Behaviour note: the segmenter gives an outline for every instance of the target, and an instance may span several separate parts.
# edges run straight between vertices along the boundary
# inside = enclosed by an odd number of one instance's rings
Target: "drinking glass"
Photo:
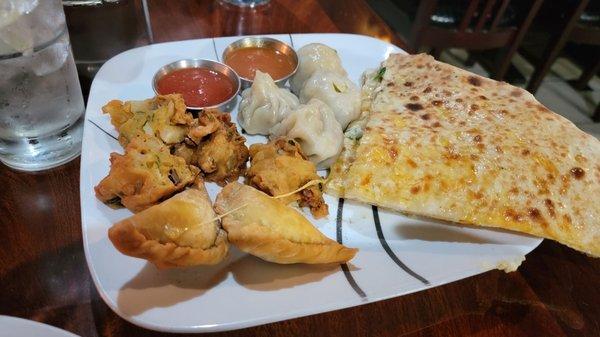
[[[268,4],[271,0],[220,0],[221,2],[240,7],[248,7],[253,8],[259,6]]]
[[[64,14],[60,0],[1,0],[0,5],[0,161],[10,167],[26,171],[36,171],[51,168],[65,163],[77,157],[80,153],[83,123],[84,103],[70,44]]]
[[[124,51],[151,43],[152,37],[150,23],[146,21],[147,17],[147,2],[143,0],[62,0],[73,52],[81,86],[85,97],[88,92],[93,78],[104,62],[116,55]]]

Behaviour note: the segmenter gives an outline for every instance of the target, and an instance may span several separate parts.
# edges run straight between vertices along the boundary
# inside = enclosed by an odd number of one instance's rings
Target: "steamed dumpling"
[[[333,162],[342,149],[343,136],[342,129],[334,114],[326,104],[317,99],[312,99],[306,105],[301,105],[293,112],[271,130],[272,136],[286,136],[295,140],[299,143],[303,153],[320,169],[328,168]]]
[[[315,72],[319,70],[332,72],[343,76],[347,75],[346,71],[343,69],[340,58],[335,50],[323,44],[317,43],[312,43],[302,47],[297,51],[298,59],[298,69],[294,76],[290,80],[291,90],[295,93],[299,93],[307,80]]]
[[[351,81],[345,76],[333,72],[317,71],[305,82],[305,86],[301,89],[299,98],[301,103],[305,103],[314,98],[319,99],[330,107],[342,128],[345,129],[349,123],[357,118],[360,114],[360,90],[358,86]]]
[[[271,128],[286,117],[289,113],[299,105],[298,98],[288,90],[277,86],[269,74],[257,70],[254,79],[252,86],[242,92],[242,99],[239,108],[238,121],[244,130],[250,134],[259,134],[268,135]]]

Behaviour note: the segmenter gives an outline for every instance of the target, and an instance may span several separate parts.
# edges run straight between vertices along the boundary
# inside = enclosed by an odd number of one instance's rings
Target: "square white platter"
[[[124,151],[113,137],[117,136],[108,116],[102,114],[101,107],[112,99],[129,100],[146,99],[154,95],[151,85],[153,74],[163,65],[183,58],[200,58],[220,60],[223,49],[240,36],[164,43],[138,48],[121,53],[104,64],[93,81],[87,107],[81,161],[81,205],[83,238],[86,257],[93,280],[102,298],[113,311],[134,324],[150,329],[168,332],[207,332],[237,329],[349,307],[407,294],[458,280],[490,270],[507,263],[519,262],[542,241],[537,238],[503,231],[454,225],[428,220],[411,218],[369,206],[325,196],[330,212],[329,217],[313,222],[324,234],[349,246],[359,248],[357,256],[347,265],[314,266],[306,265],[276,265],[245,254],[232,247],[229,258],[217,266],[175,270],[158,270],[146,261],[119,254],[106,235],[111,224],[130,215],[126,209],[113,210],[95,198],[93,187],[109,172],[109,153]],[[396,46],[367,36],[343,34],[286,34],[282,35],[268,35],[298,48],[309,43],[320,42],[336,49],[351,79],[358,83],[364,70],[377,67],[390,53],[405,53]],[[263,136],[247,136],[247,144],[267,141]],[[210,182],[207,187],[213,200],[220,188]],[[233,110],[231,119],[236,121],[237,111]]]

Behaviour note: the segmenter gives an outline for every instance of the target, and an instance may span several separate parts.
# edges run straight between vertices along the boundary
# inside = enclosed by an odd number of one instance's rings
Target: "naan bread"
[[[505,228],[555,240],[596,257],[600,256],[600,141],[583,132],[566,119],[552,112],[541,104],[528,92],[505,83],[491,80],[437,61],[425,54],[412,56],[395,54],[384,62],[379,72],[372,74],[363,87],[363,108],[367,107],[366,117],[350,125],[346,134],[345,149],[334,166],[326,188],[329,193],[404,212],[467,224]]]

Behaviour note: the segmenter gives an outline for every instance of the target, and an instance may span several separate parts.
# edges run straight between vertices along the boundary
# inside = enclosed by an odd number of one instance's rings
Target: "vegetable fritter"
[[[246,176],[250,185],[272,196],[282,195],[296,190],[312,180],[320,179],[316,172],[316,166],[304,156],[298,143],[292,139],[282,138],[277,138],[266,144],[254,144],[250,146],[251,165],[247,172]],[[313,216],[319,218],[326,216],[329,208],[323,199],[320,183],[306,188],[290,196],[281,199],[285,204],[297,201],[301,207],[309,207]]]
[[[125,148],[125,154],[111,153],[110,158],[111,166],[109,174],[95,187],[96,197],[105,203],[116,204],[120,203],[133,212],[138,212],[151,206],[171,196],[193,182],[198,173],[198,168],[186,164],[184,159],[171,154],[168,147],[155,137],[143,134],[133,138]]]
[[[179,143],[183,141],[193,123],[193,116],[187,111],[182,96],[178,94],[172,94],[170,95],[159,95],[150,99],[139,101],[128,101],[124,102],[117,100],[113,100],[108,103],[102,108],[103,112],[110,115],[112,124],[119,132],[119,142],[124,147],[135,137],[141,134],[152,135],[160,139],[166,144],[171,145]]]

